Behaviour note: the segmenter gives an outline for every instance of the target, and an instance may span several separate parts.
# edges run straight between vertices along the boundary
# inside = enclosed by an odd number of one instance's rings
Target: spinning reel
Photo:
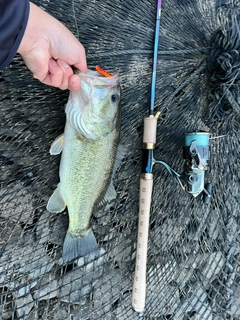
[[[210,158],[209,143],[209,138],[210,134],[206,132],[195,132],[191,133],[186,133],[185,136],[183,150],[183,157],[185,161],[184,168],[184,172],[181,174],[179,174],[172,169],[166,162],[153,159],[153,163],[158,163],[163,165],[178,182],[183,190],[196,197],[202,193],[204,203],[208,204],[210,202],[212,187],[212,183],[205,183],[205,172],[207,171],[209,156]]]

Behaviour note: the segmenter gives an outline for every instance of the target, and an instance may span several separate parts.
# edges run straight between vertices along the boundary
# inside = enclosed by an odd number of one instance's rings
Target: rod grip
[[[135,272],[134,278],[132,298],[132,306],[135,311],[139,312],[143,312],[145,307],[146,289],[146,269],[147,255],[148,237],[149,221],[151,201],[152,192],[153,184],[153,174],[141,174],[140,181],[140,188],[139,209],[138,232]]]
[[[149,117],[144,118],[144,123],[143,142],[143,147],[149,149],[153,149],[155,148],[156,140],[157,121],[157,118],[152,116],[153,117],[149,116]]]

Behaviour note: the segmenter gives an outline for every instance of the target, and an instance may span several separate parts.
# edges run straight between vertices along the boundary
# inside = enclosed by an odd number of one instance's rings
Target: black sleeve
[[[0,0],[0,70],[4,69],[11,62],[15,55],[18,49],[25,31],[28,20],[29,14],[29,0]]]

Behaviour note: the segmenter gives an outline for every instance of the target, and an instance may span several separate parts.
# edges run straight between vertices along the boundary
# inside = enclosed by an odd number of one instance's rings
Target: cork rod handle
[[[148,179],[140,178],[140,192],[139,211],[138,234],[137,246],[135,271],[133,288],[132,299],[132,306],[135,311],[139,312],[143,312],[145,307],[146,289],[146,268],[148,237],[149,222],[151,199],[152,189],[153,183],[153,179],[152,174],[149,174]]]
[[[143,312],[145,307],[146,291],[146,276],[147,256],[148,236],[149,222],[151,201],[153,184],[153,175],[151,172],[151,163],[147,163],[142,172],[140,178],[140,186],[139,209],[138,232],[136,259],[135,273],[134,278],[132,298],[132,306],[135,311],[139,312]],[[155,148],[156,140],[157,117],[150,116],[144,119],[143,145],[143,149],[147,152],[151,152]],[[150,155],[146,158],[149,159]]]

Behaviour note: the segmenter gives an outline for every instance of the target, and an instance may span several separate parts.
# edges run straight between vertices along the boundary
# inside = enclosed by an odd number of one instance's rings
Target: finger
[[[87,73],[87,69],[88,71],[87,66],[86,60],[84,60],[80,62],[74,64],[74,68],[75,67],[81,71],[81,72],[86,73]]]
[[[80,44],[81,46],[79,52],[79,56],[76,62],[72,64],[75,66],[73,67],[75,67],[81,71],[81,72],[86,73],[87,73],[87,66],[86,55],[84,47]]]
[[[74,66],[75,67],[81,71],[81,72],[86,73],[87,73],[87,69],[88,71],[87,66],[86,60],[84,61],[82,61],[78,63],[75,63]]]
[[[52,86],[56,87],[60,87],[61,86],[64,74],[63,70],[62,69],[57,63],[55,60],[51,59],[50,58],[48,65],[48,74],[46,75],[44,79],[40,80],[42,83]]]
[[[71,90],[78,90],[80,87],[80,77],[78,75],[74,74],[69,78],[68,85],[68,89]]]
[[[57,63],[61,68],[63,72],[63,76],[61,85],[58,87],[63,90],[70,88],[69,87],[69,78],[73,75],[73,71],[72,69],[66,61],[59,59],[58,58]]]
[[[32,72],[34,78],[42,82],[46,77],[48,75],[49,71],[48,60],[49,62],[50,57],[46,57],[43,55],[38,54],[40,55],[36,57],[30,57],[27,55],[22,55],[22,57],[26,65]]]

